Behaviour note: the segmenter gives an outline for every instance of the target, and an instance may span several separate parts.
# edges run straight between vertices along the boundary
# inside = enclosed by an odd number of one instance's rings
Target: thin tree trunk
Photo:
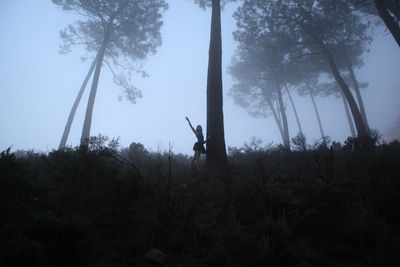
[[[358,103],[362,118],[367,129],[368,133],[370,133],[370,130],[363,102],[360,90],[360,87],[355,75],[352,65],[348,56],[346,52],[344,52],[345,59],[347,67],[349,71],[351,80],[352,80],[354,90],[355,90]]]
[[[377,8],[379,15],[391,33],[400,48],[400,28],[396,23],[394,19],[390,14],[385,3],[385,1],[381,0],[374,0],[376,8]]]
[[[341,75],[337,66],[333,58],[333,57],[329,51],[325,46],[322,40],[310,29],[301,22],[300,25],[314,40],[319,46],[329,65],[333,75],[336,81],[340,87],[345,96],[350,107],[351,112],[354,120],[358,135],[358,137],[368,137],[368,132],[363,121],[361,114],[348,86],[345,81]]]
[[[370,130],[369,125],[366,114],[360,90],[359,85],[354,75],[354,73],[355,72],[351,71],[351,76],[354,84],[354,88],[356,93],[357,100],[359,105],[360,112],[366,128],[369,134]]]
[[[279,101],[277,95],[274,100],[276,101],[277,105],[277,111],[278,109],[277,116],[278,120],[281,126],[282,133],[283,133],[282,118],[281,113],[279,107]]]
[[[207,89],[207,136],[210,137],[207,142],[207,147],[206,162],[209,167],[226,169],[227,163],[227,157],[225,144],[224,131],[223,106],[222,79],[222,52],[221,29],[221,11],[220,0],[212,0],[212,12],[210,37],[209,58],[208,66]]]
[[[83,150],[87,150],[89,142],[92,117],[93,110],[95,98],[96,96],[100,73],[105,52],[108,41],[108,36],[106,35],[101,47],[98,53],[96,66],[92,83],[86,111],[85,116],[83,128],[81,138],[81,147]]]
[[[281,121],[277,113],[272,101],[269,99],[267,100],[270,106],[270,108],[272,112],[274,118],[279,130],[282,140],[283,143],[284,141],[284,135],[282,127]]]
[[[356,134],[354,126],[353,120],[350,113],[347,101],[342,91],[340,90],[339,90],[341,97],[342,98],[345,110],[347,119],[349,124],[350,129],[352,137],[355,138],[356,136]]]
[[[94,59],[88,72],[83,82],[76,98],[69,115],[59,146],[59,150],[65,148],[68,137],[72,124],[76,111],[81,99],[88,82],[91,76],[96,65],[96,59]]]
[[[319,112],[313,95],[312,89],[308,86],[310,96],[313,104],[314,110],[316,114],[317,119],[320,131],[322,141],[323,139],[324,141],[325,136],[321,121]]]
[[[336,81],[339,85],[346,98],[351,110],[357,131],[359,137],[364,137],[368,136],[368,132],[362,118],[361,114],[348,86],[341,75],[335,62],[332,56],[327,50],[326,48],[322,47],[321,46],[322,51],[324,54],[326,58],[331,69],[333,75]]]
[[[290,149],[290,143],[289,134],[288,123],[286,115],[285,108],[283,101],[281,89],[279,84],[277,82],[277,93],[279,106],[279,110],[281,114],[282,122],[283,133],[284,139],[283,137],[284,146],[288,149]]]
[[[286,91],[288,95],[293,109],[297,124],[298,124],[299,132],[303,135],[304,135],[303,132],[300,121],[298,115],[297,110],[294,104],[294,102],[290,93],[289,89],[285,86]]]

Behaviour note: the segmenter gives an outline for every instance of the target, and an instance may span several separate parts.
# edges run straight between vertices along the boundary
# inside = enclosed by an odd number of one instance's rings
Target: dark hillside
[[[100,137],[91,140],[88,153],[75,149],[67,149],[43,155],[28,152],[18,156],[8,150],[0,154],[0,266],[400,266],[400,143],[381,144],[367,150],[357,147],[357,139],[349,139],[343,146],[337,143],[321,145],[312,150],[288,152],[285,148],[277,147],[260,148],[256,147],[230,148],[229,153],[230,174],[209,173],[203,169],[197,174],[190,169],[190,158],[167,151],[159,153],[148,151],[140,144],[132,144],[129,148],[117,150],[117,144]],[[158,249],[158,257],[145,254],[154,248]]]

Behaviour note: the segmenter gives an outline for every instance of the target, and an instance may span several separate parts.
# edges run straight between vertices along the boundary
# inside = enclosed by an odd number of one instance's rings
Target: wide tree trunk
[[[324,141],[325,136],[321,121],[319,112],[316,104],[312,90],[310,87],[308,87],[310,96],[311,98],[314,109],[317,119],[317,120],[319,127],[322,141],[323,139]]]
[[[285,86],[286,91],[287,93],[292,106],[296,120],[297,124],[298,124],[299,132],[303,135],[304,135],[303,132],[302,128],[298,115],[297,110],[294,104],[294,102],[290,93],[289,89]]]
[[[209,138],[207,142],[207,147],[206,162],[208,167],[217,168],[225,168],[227,165],[227,157],[225,144],[224,131],[223,104],[222,75],[222,57],[221,24],[221,11],[220,0],[212,0],[212,13],[210,38],[209,55],[207,85],[207,135]]]
[[[350,132],[351,130],[351,135],[354,139],[356,136],[356,134],[354,126],[353,120],[350,113],[347,101],[342,91],[340,90],[339,90],[341,97],[341,98],[343,101],[344,106],[346,115],[349,124]]]
[[[279,110],[281,115],[282,120],[283,138],[284,136],[283,140],[284,146],[288,149],[290,149],[290,140],[289,135],[288,122],[286,114],[285,107],[283,101],[281,89],[279,84],[277,82],[277,89],[276,87],[277,93],[279,106]]]
[[[100,74],[103,60],[105,52],[109,37],[106,35],[102,44],[98,52],[96,66],[90,92],[86,111],[85,116],[80,145],[82,150],[87,150],[89,142],[92,117],[94,103],[97,91]]]
[[[96,59],[94,59],[88,72],[83,82],[76,98],[69,115],[59,146],[59,150],[65,148],[68,137],[72,124],[76,111],[81,99],[88,82],[91,76],[96,65]]]
[[[391,16],[384,0],[374,0],[376,8],[377,8],[379,15],[391,33],[400,48],[400,28],[393,17]]]
[[[355,90],[358,104],[359,104],[359,107],[361,114],[363,120],[366,128],[367,128],[368,133],[370,133],[370,130],[366,114],[363,101],[360,90],[360,87],[355,75],[352,65],[348,56],[347,53],[344,53],[346,64],[348,70],[350,74],[350,77],[352,81],[354,90]]]

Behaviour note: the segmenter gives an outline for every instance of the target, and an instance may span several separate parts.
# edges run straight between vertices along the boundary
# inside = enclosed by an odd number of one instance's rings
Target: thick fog
[[[48,152],[58,147],[68,115],[83,80],[90,66],[93,55],[87,53],[83,47],[73,46],[71,52],[65,55],[59,54],[59,47],[62,43],[59,32],[82,17],[75,14],[63,11],[49,0],[1,0],[0,5],[0,150],[8,148]],[[192,153],[192,147],[195,137],[185,121],[185,116],[189,117],[194,125],[200,124],[206,127],[206,90],[211,11],[201,9],[190,0],[170,0],[168,10],[164,13],[161,34],[163,43],[154,55],[141,62],[149,77],[133,76],[131,81],[144,95],[133,104],[123,98],[119,100],[122,90],[114,84],[110,70],[104,65],[101,74],[93,114],[91,136],[101,134],[113,138],[119,137],[121,145],[125,147],[135,141],[154,151],[168,149],[170,142],[175,153]],[[400,115],[399,107],[400,93],[400,49],[383,26],[374,31],[370,52],[364,55],[364,66],[356,71],[358,79],[370,84],[362,93],[370,127],[377,130],[386,137],[387,130],[393,126]],[[253,137],[262,139],[263,144],[281,143],[281,138],[273,118],[252,118],[245,109],[235,105],[228,92],[233,84],[232,78],[226,71],[237,45],[231,34],[237,28],[232,15],[238,6],[237,4],[227,4],[222,13],[222,36],[225,139],[227,146],[241,146]],[[344,141],[350,133],[341,99],[316,97],[325,133],[333,140]],[[311,143],[320,138],[318,126],[310,99],[293,94],[306,138]],[[73,146],[79,145],[89,90],[89,85],[77,110],[67,144]],[[289,101],[285,95],[291,137],[295,136],[298,130]],[[85,62],[81,57],[89,57]]]

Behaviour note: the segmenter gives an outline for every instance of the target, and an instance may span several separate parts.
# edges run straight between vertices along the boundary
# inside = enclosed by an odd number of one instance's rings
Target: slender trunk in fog
[[[323,139],[324,141],[325,136],[321,121],[319,112],[316,104],[312,90],[308,85],[308,87],[310,96],[313,104],[314,110],[316,114],[317,119],[320,131],[322,141]]]
[[[288,95],[293,109],[297,124],[298,124],[299,132],[303,135],[304,135],[302,129],[300,121],[298,115],[297,110],[294,104],[294,102],[290,93],[289,89],[285,86],[286,91]]]
[[[277,111],[278,119],[278,120],[283,134],[283,132],[282,117],[279,106],[279,101],[277,96],[275,99],[275,100],[277,104],[277,108],[276,106],[278,113]]]
[[[353,96],[348,86],[345,81],[341,75],[337,66],[332,56],[326,48],[322,46],[321,49],[326,58],[331,69],[333,75],[336,81],[340,87],[346,98],[350,108],[355,124],[357,131],[359,137],[364,137],[368,136],[368,132],[363,120],[360,112]]]
[[[362,97],[361,98],[360,88],[359,84],[356,78],[352,65],[348,56],[347,53],[344,52],[345,59],[346,63],[346,66],[350,74],[350,77],[352,81],[354,90],[355,90],[358,103],[361,114],[363,121],[368,132],[369,134],[370,130],[366,114]]]
[[[276,87],[278,99],[279,106],[279,110],[281,115],[282,120],[283,138],[284,136],[283,140],[284,146],[288,149],[290,149],[290,141],[289,134],[288,123],[285,108],[283,101],[281,89],[281,88],[278,82]]]
[[[342,98],[346,114],[346,115],[349,125],[352,137],[355,138],[356,136],[356,134],[354,126],[353,120],[350,113],[347,101],[342,91],[340,89],[339,91],[341,95],[341,99]]]
[[[220,0],[212,0],[212,12],[210,38],[208,70],[207,85],[207,134],[210,138],[207,142],[207,147],[206,162],[209,167],[213,168],[224,169],[227,165],[227,158],[224,135],[223,103],[222,74],[222,55],[221,20],[221,11]]]
[[[283,142],[284,142],[284,135],[280,118],[277,113],[274,104],[273,106],[273,102],[269,99],[267,99],[268,102],[274,118],[277,125]]]
[[[300,25],[310,36],[317,43],[320,48],[322,53],[327,61],[331,70],[332,74],[345,96],[349,105],[355,124],[357,131],[359,137],[368,137],[368,132],[363,120],[360,112],[352,94],[348,86],[345,81],[341,75],[333,57],[328,49],[320,38],[315,32],[304,24],[300,23]]]
[[[85,116],[83,128],[81,138],[81,147],[83,150],[87,150],[89,142],[92,117],[94,103],[97,91],[100,74],[101,69],[104,56],[107,44],[108,44],[109,38],[108,34],[106,34],[102,44],[98,53],[95,71],[92,83],[86,111]]]
[[[72,124],[76,111],[81,99],[88,82],[91,76],[96,65],[96,60],[95,58],[83,82],[76,98],[69,115],[59,146],[59,150],[65,148],[67,140]]]

